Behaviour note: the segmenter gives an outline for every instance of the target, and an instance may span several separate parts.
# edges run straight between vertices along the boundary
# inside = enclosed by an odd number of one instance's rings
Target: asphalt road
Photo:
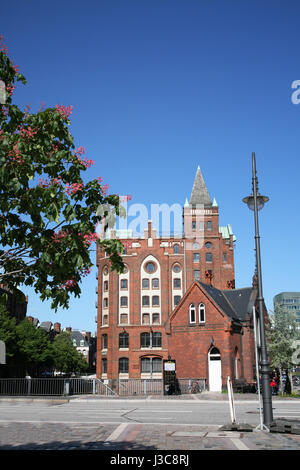
[[[64,403],[44,400],[25,403],[21,401],[0,403],[0,422],[41,422],[64,423],[124,423],[128,422],[150,424],[203,425],[221,426],[231,421],[229,404],[225,401],[171,401],[124,400],[120,399],[116,401],[110,400],[75,399]],[[254,426],[259,424],[259,407],[257,401],[235,401],[236,420],[240,423],[247,423]],[[273,401],[273,418],[283,417],[293,419],[300,419],[300,401]]]

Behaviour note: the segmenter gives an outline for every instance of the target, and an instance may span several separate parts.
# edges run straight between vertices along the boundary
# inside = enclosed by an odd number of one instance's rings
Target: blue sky
[[[270,201],[260,213],[260,226],[264,298],[269,309],[273,308],[273,296],[282,291],[299,291],[299,180],[300,106],[292,103],[292,82],[300,79],[299,42],[299,21],[300,5],[298,1],[212,0],[88,0],[81,2],[74,0],[43,2],[35,0],[17,1],[1,5],[2,31],[11,57],[28,80],[28,86],[19,85],[13,96],[21,108],[30,102],[32,110],[37,110],[43,101],[48,107],[58,104],[73,105],[71,129],[76,145],[85,146],[87,158],[95,160],[95,165],[85,173],[88,179],[101,175],[110,188],[110,193],[132,194],[132,203],[151,204],[182,204],[190,195],[197,166],[201,167],[210,195],[216,198],[220,209],[220,225],[231,224],[237,239],[235,254],[236,288],[251,285],[254,268],[254,228],[253,215],[241,201],[251,192],[251,152],[256,153],[260,193],[269,195]],[[62,325],[94,332],[96,328],[95,289],[95,269],[82,285],[84,293],[81,298],[72,300],[69,311],[51,312],[49,303],[42,303],[29,288],[28,314],[44,320],[59,321]]]

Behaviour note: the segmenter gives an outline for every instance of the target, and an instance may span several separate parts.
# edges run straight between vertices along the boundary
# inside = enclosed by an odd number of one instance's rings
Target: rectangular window
[[[193,253],[193,262],[195,263],[199,263],[200,261],[200,257],[199,253]]]
[[[194,280],[200,280],[200,270],[194,270]]]
[[[174,296],[174,304],[175,306],[179,304],[181,299],[181,296],[177,295],[179,296]]]
[[[128,315],[126,314],[121,314],[120,317],[120,323],[123,324],[128,324]]]
[[[144,373],[158,373],[162,372],[162,359],[160,358],[142,358],[141,361],[141,372]]]
[[[143,289],[149,289],[149,279],[143,279],[142,281],[142,285]]]
[[[206,253],[206,262],[212,262],[212,253]]]
[[[162,343],[162,336],[160,332],[155,332],[153,333],[152,334],[152,347],[161,347]]]
[[[128,289],[128,280],[126,279],[121,279],[121,289]]]
[[[160,315],[155,313],[155,314],[152,315],[152,324],[159,324],[160,322]]]
[[[196,221],[192,221],[192,230],[196,230]]]
[[[174,278],[173,281],[173,285],[174,289],[180,289],[181,287],[181,279],[179,278]]]
[[[119,348],[129,348],[129,334],[127,333],[121,333],[119,336]]]
[[[102,349],[107,349],[108,343],[108,338],[107,334],[103,334],[102,337]]]
[[[143,296],[142,299],[142,305],[145,306],[150,306],[150,300],[149,296]]]
[[[157,278],[153,279],[152,280],[152,288],[155,289],[159,288],[159,279],[155,279]]]
[[[157,373],[162,372],[162,359],[160,358],[152,358],[152,369],[153,373]]]
[[[142,313],[142,323],[145,324],[150,324],[150,315],[148,313],[144,313],[143,315]]]
[[[103,286],[104,291],[107,291],[108,289],[108,281],[106,281],[108,280],[104,281],[104,288]]]
[[[141,349],[142,348],[146,348],[150,347],[150,333],[142,333],[140,336]]]
[[[106,296],[103,300],[103,306],[104,308],[108,308],[108,299]]]
[[[105,359],[102,359],[102,374],[106,374],[107,372],[107,359],[103,358]]]
[[[223,263],[227,263],[227,254],[225,251],[223,254]]]
[[[119,373],[128,373],[129,367],[129,362],[128,358],[120,358],[119,361]]]
[[[120,303],[121,307],[127,307],[128,305],[128,297],[126,296],[121,296],[120,299]]]
[[[212,230],[212,222],[211,221],[207,221],[207,230]]]
[[[152,299],[152,306],[158,306],[159,304],[159,296],[153,296]]]
[[[150,370],[151,363],[150,358],[142,358],[141,361],[141,372],[144,373],[150,373],[151,368]]]

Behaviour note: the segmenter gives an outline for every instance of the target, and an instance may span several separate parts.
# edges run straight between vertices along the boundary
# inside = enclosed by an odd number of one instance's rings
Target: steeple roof
[[[190,200],[190,205],[202,205],[211,207],[212,206],[212,202],[205,183],[204,180],[200,167],[198,166],[194,182]]]

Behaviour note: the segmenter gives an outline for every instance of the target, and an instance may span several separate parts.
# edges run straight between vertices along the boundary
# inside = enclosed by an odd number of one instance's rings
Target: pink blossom
[[[67,183],[66,186],[65,191],[69,196],[75,194],[79,191],[83,189],[84,184],[82,183],[70,183],[72,184]]]
[[[16,161],[18,164],[22,164],[24,163],[24,159],[23,159],[18,146],[19,145],[18,141],[13,147],[13,150],[10,152],[8,154],[9,157],[12,157],[12,161]]]
[[[57,103],[56,107],[56,111],[61,115],[64,120],[67,120],[71,113],[72,113],[73,107],[71,106],[66,107],[62,105],[58,105]]]
[[[29,125],[29,127],[25,129],[26,128],[21,128],[21,126],[19,126],[19,130],[21,137],[23,137],[28,139],[32,138],[36,133],[37,135],[38,130],[33,130]]]
[[[77,157],[78,161],[84,166],[87,168],[92,166],[94,163],[94,161],[92,160],[87,160],[87,159],[85,156],[84,159],[81,159],[81,154],[82,156],[85,152],[85,148],[81,146],[74,152],[75,157]]]

